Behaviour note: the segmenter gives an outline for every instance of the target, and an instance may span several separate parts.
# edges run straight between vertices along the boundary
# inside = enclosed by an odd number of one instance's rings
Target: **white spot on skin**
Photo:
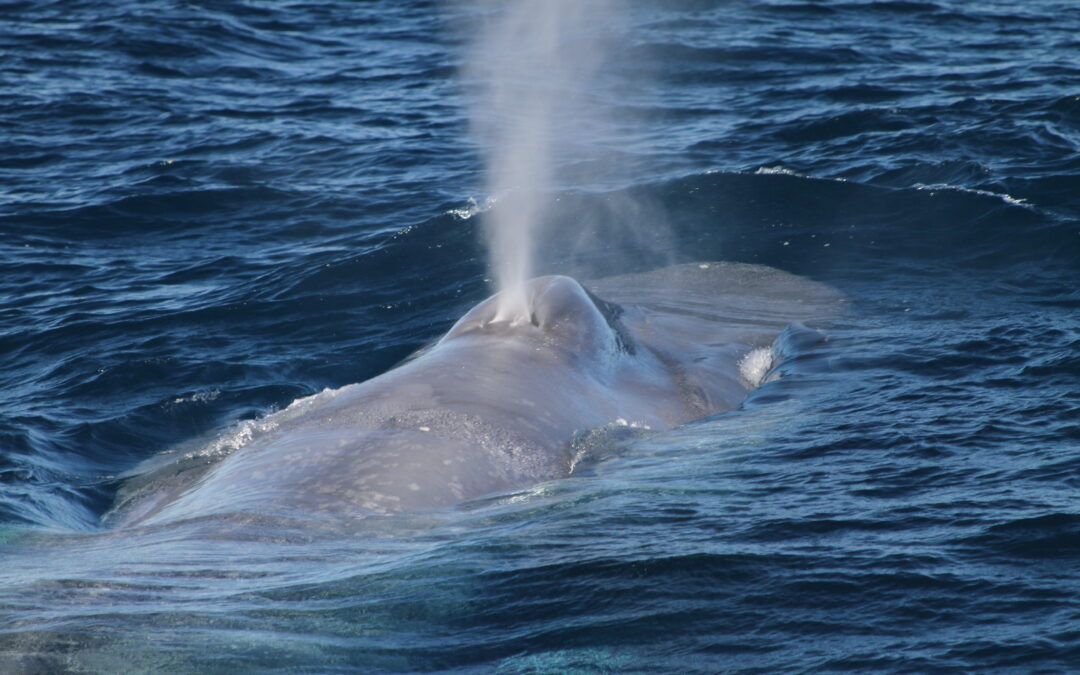
[[[426,426],[420,426],[419,429],[420,431],[425,432],[430,432],[430,427]]]

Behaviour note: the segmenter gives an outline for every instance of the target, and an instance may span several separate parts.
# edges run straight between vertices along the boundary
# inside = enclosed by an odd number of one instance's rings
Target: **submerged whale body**
[[[499,319],[497,295],[473,308],[443,337],[401,365],[374,379],[301,399],[248,430],[252,436],[215,463],[200,462],[199,471],[170,471],[167,478],[143,476],[123,491],[107,521],[111,525],[151,524],[207,516],[242,513],[284,517],[357,515],[437,508],[480,496],[569,475],[574,462],[571,442],[577,434],[613,424],[665,429],[738,406],[769,365],[768,344],[787,323],[819,319],[833,313],[840,296],[823,285],[763,266],[722,263],[700,263],[590,282],[587,288],[568,276],[547,276],[530,281],[527,290],[531,314],[512,321]]]

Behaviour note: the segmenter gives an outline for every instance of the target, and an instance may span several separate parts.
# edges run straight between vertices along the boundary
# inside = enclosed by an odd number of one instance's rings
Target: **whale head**
[[[507,318],[500,313],[500,298],[498,294],[479,304],[459,320],[440,341],[439,345],[487,337],[493,337],[530,342],[536,341],[550,348],[563,350],[578,357],[597,359],[611,358],[621,353],[633,353],[633,343],[619,319],[623,309],[618,305],[602,300],[591,293],[575,280],[566,276],[556,275],[535,278],[527,282],[524,294],[527,300],[526,312]]]

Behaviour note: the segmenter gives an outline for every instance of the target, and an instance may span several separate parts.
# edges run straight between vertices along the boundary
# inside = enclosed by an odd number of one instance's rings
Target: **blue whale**
[[[789,322],[812,322],[834,314],[842,298],[827,286],[767,267],[732,263],[696,263],[582,284],[567,276],[542,276],[527,283],[530,315],[511,322],[498,319],[498,295],[478,304],[437,341],[391,371],[367,381],[307,397],[176,461],[169,470],[144,473],[122,492],[105,522],[114,526],[146,525],[227,514],[328,518],[432,509],[569,475],[576,461],[572,442],[578,435],[613,424],[661,430],[737,407],[774,361],[768,345]]]

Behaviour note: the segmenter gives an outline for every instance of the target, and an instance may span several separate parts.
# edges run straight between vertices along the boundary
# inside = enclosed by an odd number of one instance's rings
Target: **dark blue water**
[[[160,453],[203,451],[298,397],[376,376],[437,335],[487,293],[481,151],[467,132],[471,83],[458,74],[487,11],[461,1],[0,2],[0,483],[0,670],[7,672],[1072,672],[1080,662],[1080,5],[1068,0],[902,2],[632,0],[596,31],[613,45],[592,94],[611,120],[592,135],[602,154],[561,158],[540,268],[594,277],[674,261],[718,259],[766,264],[832,284],[850,297],[851,312],[828,330],[828,341],[795,346],[781,379],[757,390],[743,408],[669,432],[612,438],[592,449],[574,477],[436,512],[307,528],[231,529],[225,522],[124,533],[98,527],[126,477]]]

